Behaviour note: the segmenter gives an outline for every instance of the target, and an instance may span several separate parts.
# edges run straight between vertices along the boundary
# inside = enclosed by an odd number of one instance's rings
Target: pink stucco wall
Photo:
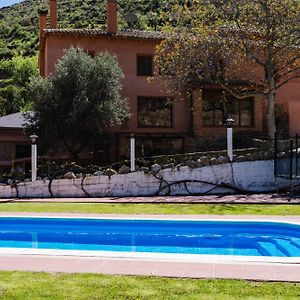
[[[300,79],[295,79],[280,88],[276,95],[276,99],[277,103],[282,104],[284,108],[289,115],[289,125],[290,133],[292,134],[296,134],[296,133],[300,134]]]
[[[98,37],[84,36],[51,34],[47,33],[45,48],[45,75],[55,72],[55,65],[60,58],[64,55],[64,51],[72,47],[79,47],[96,54],[102,51],[107,51],[116,55],[124,74],[122,95],[128,99],[132,114],[127,127],[109,129],[109,131],[115,132],[142,133],[186,133],[190,127],[191,123],[191,113],[188,101],[182,100],[175,101],[173,107],[173,128],[139,128],[137,125],[137,96],[171,96],[163,88],[158,79],[154,77],[150,82],[148,77],[141,76],[137,76],[136,58],[137,54],[154,54],[154,46],[160,42],[150,39],[134,39],[121,37],[107,36],[96,36]],[[291,133],[300,133],[300,80],[294,80],[280,88],[276,95],[276,102],[283,105],[284,109],[289,113],[289,127]],[[262,103],[261,107],[255,114],[266,113],[264,109],[265,103]],[[253,77],[248,72],[241,77]],[[156,67],[153,74],[158,72]]]
[[[172,128],[138,128],[137,123],[137,96],[171,96],[162,86],[155,76],[158,73],[156,65],[154,68],[154,77],[150,81],[148,77],[142,76],[137,76],[137,68],[136,61],[137,54],[154,54],[154,48],[157,42],[153,40],[141,39],[131,39],[108,37],[97,37],[95,38],[83,36],[62,36],[48,34],[45,47],[45,70],[47,75],[51,73],[55,72],[55,65],[60,58],[64,55],[64,51],[72,47],[79,47],[85,50],[94,52],[96,54],[102,51],[107,51],[116,55],[118,59],[119,64],[122,69],[124,74],[122,95],[128,99],[132,115],[127,127],[116,128],[110,129],[111,131],[141,133],[186,133],[190,124],[190,112],[187,101],[181,100],[175,101],[173,107],[173,124]]]

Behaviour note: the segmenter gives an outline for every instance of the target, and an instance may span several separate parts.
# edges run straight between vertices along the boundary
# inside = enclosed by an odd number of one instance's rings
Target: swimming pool
[[[152,253],[188,255],[210,255],[254,257],[271,257],[300,258],[300,225],[278,222],[229,221],[163,220],[104,219],[62,218],[14,217],[0,217],[0,248],[39,249],[47,249],[77,251],[91,251],[123,253]]]

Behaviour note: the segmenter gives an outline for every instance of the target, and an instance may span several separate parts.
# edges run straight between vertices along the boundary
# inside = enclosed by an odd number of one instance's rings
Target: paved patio
[[[241,263],[202,263],[180,262],[170,262],[160,261],[125,259],[108,259],[89,257],[72,257],[68,256],[62,257],[33,256],[21,255],[0,255],[0,270],[32,271],[78,273],[91,273],[112,274],[135,275],[147,275],[156,276],[179,277],[202,278],[227,278],[257,280],[278,281],[285,281],[300,282],[300,265],[289,264]]]
[[[300,204],[300,194],[247,194],[243,195],[202,195],[180,196],[158,196],[136,197],[114,197],[92,198],[30,198],[26,199],[22,198],[4,199],[5,198],[0,199],[0,203],[3,202],[51,202],[86,203],[215,203],[220,203],[251,204],[249,203],[258,204]]]

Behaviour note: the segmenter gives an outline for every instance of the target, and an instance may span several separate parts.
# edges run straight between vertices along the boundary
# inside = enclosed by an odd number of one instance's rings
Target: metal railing
[[[300,143],[298,134],[292,137],[286,137],[284,138],[277,134],[276,133],[274,141],[274,173],[275,177],[283,177],[291,179],[300,177]]]

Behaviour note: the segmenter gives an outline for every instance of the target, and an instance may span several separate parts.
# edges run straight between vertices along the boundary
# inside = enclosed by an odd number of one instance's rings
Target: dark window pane
[[[228,116],[229,116],[235,121],[231,124],[234,126],[238,126],[239,124],[239,100],[235,99],[229,99],[227,103],[227,112]]]
[[[214,104],[215,110],[215,121],[214,125],[217,126],[222,126],[224,122],[224,114],[225,116],[224,109],[224,104],[220,99],[219,101],[215,101],[215,106]]]
[[[204,99],[203,98],[202,107],[202,122],[203,126],[213,126],[214,124],[214,108],[213,103],[212,101],[208,101]]]
[[[254,100],[253,98],[239,99],[233,97],[229,95],[224,95],[221,90],[203,90],[202,101],[202,122],[203,126],[220,126],[224,125],[225,118],[230,117],[234,119],[233,126],[248,127],[253,126],[254,108],[253,102]]]
[[[137,156],[144,157],[156,155],[169,154],[173,154],[182,153],[183,149],[183,139],[179,138],[166,138],[168,137],[160,138],[154,137],[152,138],[141,138],[143,139],[136,138],[136,152]]]
[[[142,76],[152,76],[153,72],[152,71],[152,56],[137,56],[137,75]]]
[[[241,114],[240,118],[241,122],[240,126],[252,126],[253,114],[253,103],[251,99],[243,99],[245,100],[241,100],[240,104],[241,108],[240,110]]]
[[[16,145],[16,150],[15,157],[16,159],[19,158],[31,157],[31,146],[29,145]]]
[[[169,99],[160,97],[138,97],[138,127],[172,127],[172,105]]]

